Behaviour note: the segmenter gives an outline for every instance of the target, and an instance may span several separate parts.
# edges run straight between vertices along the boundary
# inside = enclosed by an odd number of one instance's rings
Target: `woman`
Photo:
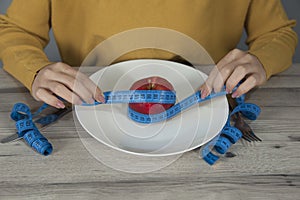
[[[206,96],[213,90],[218,92],[225,83],[228,93],[243,79],[245,80],[231,96],[235,97],[240,96],[254,87],[262,84],[272,75],[287,69],[291,64],[292,57],[297,43],[297,34],[292,30],[296,22],[288,19],[281,4],[280,0],[270,0],[266,1],[256,0],[226,0],[222,1],[206,0],[196,0],[192,1],[180,0],[154,0],[100,1],[62,0],[14,0],[5,15],[0,15],[0,57],[3,61],[4,69],[24,84],[28,88],[35,99],[43,101],[58,108],[64,108],[64,103],[57,98],[57,95],[74,104],[80,104],[84,101],[90,103],[96,101],[104,101],[101,90],[84,75],[76,71],[70,66],[79,66],[87,54],[98,44],[102,41],[117,33],[139,27],[161,27],[175,30],[191,37],[205,48],[217,64],[209,76],[205,84],[200,87],[202,97]],[[62,57],[62,63],[53,63],[49,61],[43,51],[49,39],[48,34],[50,28],[52,28]],[[175,56],[166,52],[146,50],[128,55],[122,59],[143,58],[153,58],[170,59]],[[247,42],[249,46],[249,51],[243,51],[235,49],[241,37],[244,27],[248,35]],[[73,87],[77,75],[81,80],[78,87]]]

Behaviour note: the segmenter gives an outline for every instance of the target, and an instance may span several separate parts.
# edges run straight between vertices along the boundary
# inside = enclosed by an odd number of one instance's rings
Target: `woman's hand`
[[[48,104],[57,108],[64,108],[65,106],[63,102],[57,98],[57,96],[61,97],[67,101],[73,104],[82,104],[84,100],[84,102],[93,104],[95,100],[100,102],[104,102],[104,98],[101,91],[87,76],[80,72],[74,69],[70,66],[66,64],[58,62],[58,63],[50,64],[41,69],[36,76],[32,85],[32,95],[36,100],[43,101]]]
[[[211,72],[206,81],[200,88],[201,94],[201,98],[204,98],[209,95],[212,91],[219,92],[225,84],[226,90],[230,94],[236,85],[243,79],[244,79],[243,83],[233,92],[232,97],[235,98],[240,96],[246,93],[251,89],[264,83],[267,79],[265,70],[260,62],[257,57],[246,52],[236,49],[235,49],[230,52],[222,59],[219,62]]]

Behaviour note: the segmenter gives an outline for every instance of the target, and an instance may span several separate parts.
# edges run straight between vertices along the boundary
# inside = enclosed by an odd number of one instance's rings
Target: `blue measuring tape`
[[[225,90],[217,93],[213,92],[205,98],[201,100],[201,95],[200,90],[190,96],[184,99],[176,104],[175,105],[176,99],[176,95],[175,91],[153,90],[129,90],[127,91],[112,91],[104,92],[105,104],[128,103],[148,103],[171,104],[175,104],[174,106],[163,112],[156,114],[144,114],[137,112],[132,109],[128,107],[128,117],[136,122],[148,124],[151,123],[155,123],[167,120],[175,116],[181,112],[188,109],[194,105],[208,100],[219,96],[223,96],[227,94]],[[83,106],[92,106],[102,104],[101,102],[95,102],[94,104],[90,104],[84,103]]]
[[[49,106],[46,104],[39,108],[38,111],[33,114],[31,112],[29,107],[25,104],[21,103],[18,103],[14,105],[10,115],[13,120],[16,121],[16,127],[17,133],[19,138],[23,138],[24,140],[28,145],[39,153],[46,156],[51,154],[53,149],[53,148],[50,142],[43,136],[35,125],[32,119],[33,117],[38,115],[44,109]],[[48,120],[52,120],[50,119],[48,118]]]
[[[230,122],[231,116],[239,112],[240,112],[244,115],[243,116],[250,120],[256,120],[259,115],[261,111],[261,110],[257,105],[250,103],[245,103],[245,94],[240,97],[235,99],[238,104],[230,114],[224,127],[218,136],[203,147],[202,148],[200,152],[202,154],[202,158],[209,164],[212,165],[221,157],[211,152],[213,151],[213,150],[220,154],[225,154],[232,144],[235,144],[242,136],[242,132],[238,129],[235,127],[231,126]]]

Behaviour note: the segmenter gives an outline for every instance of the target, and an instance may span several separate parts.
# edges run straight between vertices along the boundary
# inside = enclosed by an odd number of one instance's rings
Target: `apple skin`
[[[161,77],[155,76],[151,76],[153,77],[148,77],[140,80],[134,83],[130,88],[130,90],[161,90],[170,91],[174,90],[172,84],[165,79]],[[157,114],[163,112],[173,106],[175,104],[169,104],[149,103],[130,103],[129,106],[131,109],[137,112],[144,114]]]

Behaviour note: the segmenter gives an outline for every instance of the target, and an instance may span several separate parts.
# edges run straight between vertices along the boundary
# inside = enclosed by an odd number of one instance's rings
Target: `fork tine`
[[[235,127],[239,129],[242,133],[242,138],[249,142],[250,142],[254,139],[252,138],[250,138],[248,133],[247,132],[244,121],[242,120],[241,116],[238,115],[240,114],[237,114],[235,122]]]
[[[251,141],[248,137],[248,135],[247,137],[244,133],[242,137],[242,138],[248,142],[252,142]]]
[[[250,138],[251,141],[259,141],[255,138],[257,137],[255,137],[248,131],[246,131],[245,134],[246,134],[248,138]]]
[[[242,131],[243,136],[242,138],[249,142],[254,141],[261,141],[261,139],[255,135],[253,131],[249,125],[244,121],[240,115],[241,114],[238,114],[235,122],[235,127],[239,129],[240,129],[241,133]]]
[[[251,130],[249,133],[252,135],[250,136],[254,136],[252,137],[256,139],[256,141],[260,141],[261,142],[262,141],[259,137],[255,135],[253,131]]]
[[[255,141],[254,140],[254,138],[253,138],[249,135],[247,131],[242,131],[243,136],[241,137],[244,139],[249,142]]]
[[[251,141],[263,141],[258,137],[256,136],[252,130],[248,130],[246,131],[242,131],[242,133],[244,137],[244,140],[246,138]]]

